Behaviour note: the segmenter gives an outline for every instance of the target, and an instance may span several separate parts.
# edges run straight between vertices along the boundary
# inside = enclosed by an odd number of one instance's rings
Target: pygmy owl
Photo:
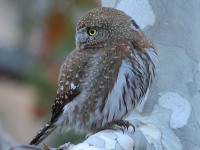
[[[84,132],[86,133],[93,132],[106,128],[107,125],[119,121],[123,122],[123,118],[131,112],[137,104],[141,102],[150,87],[155,74],[155,70],[156,52],[152,43],[145,36],[134,20],[123,12],[113,8],[99,7],[91,10],[83,16],[77,25],[76,30],[76,47],[66,58],[61,67],[60,72],[57,92],[55,100],[52,106],[52,117],[47,123],[37,134],[29,144],[38,144],[50,134],[54,129],[67,130],[73,129],[79,133]]]

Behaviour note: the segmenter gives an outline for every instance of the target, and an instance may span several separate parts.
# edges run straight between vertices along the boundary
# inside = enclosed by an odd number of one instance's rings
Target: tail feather
[[[32,145],[37,145],[45,139],[48,135],[52,133],[52,131],[54,131],[56,126],[52,123],[49,121],[36,135],[31,141],[29,144]]]

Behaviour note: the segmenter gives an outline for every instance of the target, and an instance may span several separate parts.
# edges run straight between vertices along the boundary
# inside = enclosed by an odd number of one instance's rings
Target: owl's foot
[[[100,131],[108,129],[117,131],[118,129],[122,130],[123,134],[124,132],[124,131],[129,129],[129,127],[132,127],[133,129],[133,134],[135,131],[135,126],[129,122],[124,120],[118,120],[114,121],[110,123],[107,124],[104,128],[96,130],[91,132],[86,135],[86,139],[90,137],[92,135]]]
[[[112,129],[116,130],[120,128],[124,134],[124,130],[128,130],[130,126],[131,127],[133,128],[133,132],[135,132],[135,126],[129,122],[124,120],[115,120],[117,121],[112,121],[114,122],[110,123],[109,122],[108,129]],[[117,126],[118,127],[115,126],[116,124]]]

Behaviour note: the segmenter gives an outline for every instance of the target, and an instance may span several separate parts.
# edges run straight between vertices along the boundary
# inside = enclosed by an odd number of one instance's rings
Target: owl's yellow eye
[[[94,36],[97,32],[97,30],[95,29],[88,29],[88,33],[90,36]]]

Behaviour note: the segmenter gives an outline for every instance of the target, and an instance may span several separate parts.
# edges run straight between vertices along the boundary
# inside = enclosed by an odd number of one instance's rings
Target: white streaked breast
[[[104,116],[102,125],[113,120],[113,118],[117,119],[121,119],[126,113],[126,110],[124,102],[122,97],[124,89],[127,92],[125,100],[127,109],[128,112],[132,110],[133,108],[133,104],[132,106],[131,98],[133,101],[133,91],[128,88],[127,85],[125,76],[128,75],[129,77],[129,83],[131,86],[134,79],[134,75],[132,71],[132,66],[130,62],[126,59],[127,60],[123,60],[120,68],[119,71],[117,79],[112,90],[109,94],[106,100],[106,103],[102,113],[103,117]],[[121,111],[120,108],[120,104],[121,106]],[[107,115],[108,113],[109,115]],[[108,118],[106,117],[108,116]]]

